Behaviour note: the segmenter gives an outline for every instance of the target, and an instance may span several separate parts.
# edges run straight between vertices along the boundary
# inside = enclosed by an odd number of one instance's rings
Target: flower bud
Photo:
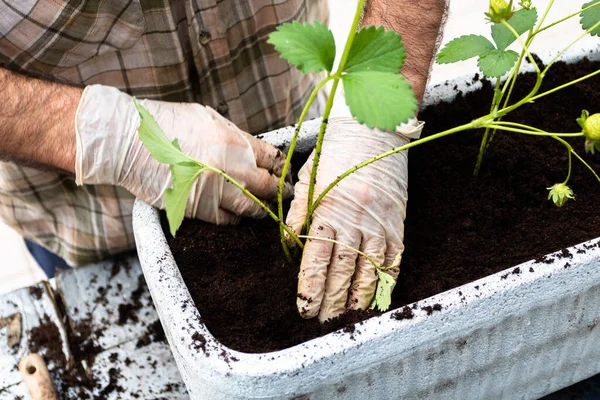
[[[524,9],[530,9],[532,4],[531,0],[523,0],[518,4]]]
[[[551,191],[548,196],[548,200],[552,200],[558,207],[562,207],[569,199],[575,199],[574,193],[570,187],[563,183],[558,183],[560,184],[556,184],[549,188],[546,188]]]
[[[485,14],[490,20],[495,23],[499,23],[503,20],[509,20],[512,16],[514,12],[513,7],[513,0],[508,3],[504,0],[490,0],[489,12]]]

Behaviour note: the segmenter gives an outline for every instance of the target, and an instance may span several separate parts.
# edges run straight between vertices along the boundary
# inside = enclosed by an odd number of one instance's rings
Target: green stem
[[[544,27],[537,30],[536,34],[540,33],[554,26],[559,24],[588,10],[600,5],[600,2],[599,2],[578,11],[567,16]]]
[[[599,70],[567,83],[562,85],[555,88],[529,98],[528,102],[532,102],[538,99],[573,85],[590,78],[596,75],[600,74],[600,68]]]
[[[545,136],[568,137],[580,137],[585,135],[582,132],[578,133],[551,133],[539,130],[535,130],[531,131],[522,129],[512,128],[508,126],[494,124],[490,124],[485,127],[499,130],[520,133],[533,135],[540,136]]]
[[[293,240],[297,243],[300,248],[303,248],[303,244],[295,233],[281,220],[260,200],[244,187],[233,178],[224,172],[216,168],[206,164],[195,161],[200,166],[219,175],[239,189],[248,197],[261,207],[267,214],[269,216],[283,228]]]
[[[364,257],[377,269],[381,269],[381,267],[369,256],[365,253],[361,251],[342,242],[333,239],[322,237],[313,236],[305,235],[298,235],[299,238],[313,240],[318,240],[333,243],[339,245],[348,249]]]
[[[570,179],[572,167],[572,159],[571,155],[574,151],[572,147],[569,143],[562,139],[556,136],[552,136],[552,137],[560,142],[567,148],[568,154],[568,172],[567,177],[563,183],[564,184],[566,185]]]
[[[316,207],[313,203],[314,189],[316,182],[316,177],[325,133],[331,111],[338,86],[356,35],[366,0],[359,0],[351,27],[337,71],[333,76],[334,81],[332,87],[326,106],[322,122],[317,140],[309,184],[308,189],[308,194],[307,215],[304,227],[309,228],[313,212]]]
[[[538,66],[529,50],[527,45],[515,29],[503,19],[501,22],[516,38],[518,40],[530,61],[535,68],[538,75],[540,75],[541,72]]]
[[[307,228],[311,225],[313,211],[316,207],[313,203],[314,190],[316,183],[317,173],[326,129],[328,124],[328,120],[332,109],[333,103],[339,82],[339,79],[334,79],[333,85],[325,109],[316,144],[308,190],[308,195],[307,214],[305,222],[305,228]]]
[[[411,148],[448,135],[459,132],[480,127],[486,121],[493,117],[490,115],[478,119],[466,124],[414,141],[371,158],[351,168],[340,175],[322,191],[318,198],[314,202],[313,206],[315,209],[329,191],[335,187],[338,183],[354,172],[375,162],[389,156]]]
[[[486,151],[488,147],[488,137],[490,129],[486,128],[484,135],[482,139],[473,175],[476,177],[479,175],[480,170]],[[498,104],[500,100],[499,98],[500,90],[500,78],[497,78],[496,82],[496,86],[494,91],[494,95],[491,106],[490,111],[493,114],[497,109]]]
[[[581,157],[580,157],[578,153],[572,149],[571,148],[571,152],[578,158],[580,162],[590,170],[599,182],[600,182],[600,177],[592,167]]]
[[[287,153],[286,160],[283,167],[281,177],[278,188],[277,200],[278,208],[278,217],[279,221],[284,221],[283,208],[283,190],[288,172],[302,125],[306,117],[311,106],[319,92],[331,78],[329,75],[328,77],[322,80],[313,90],[299,118],[297,125]],[[286,224],[280,224],[280,233],[283,250],[289,261],[291,261],[291,257],[285,236],[285,231],[283,227]]]
[[[548,65],[547,65],[542,74],[546,75],[546,73],[549,69],[565,52],[595,29],[599,27],[600,27],[600,21],[587,30],[580,36],[554,57]]]
[[[555,0],[551,0],[545,10],[544,14],[543,14],[541,19],[539,20],[534,29],[534,32],[539,33],[540,29],[540,28],[543,24],[549,13],[549,12],[553,5]]]
[[[358,29],[358,26],[365,6],[366,0],[359,0],[354,17],[347,40],[345,46],[336,75],[340,75],[344,70],[345,65],[351,48]]]

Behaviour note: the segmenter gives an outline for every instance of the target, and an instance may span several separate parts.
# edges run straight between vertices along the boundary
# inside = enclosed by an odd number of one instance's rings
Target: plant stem
[[[308,189],[308,193],[307,216],[305,222],[305,228],[309,228],[313,212],[316,207],[313,203],[314,190],[320,158],[324,137],[336,92],[350,52],[355,38],[365,4],[367,0],[359,0],[351,27],[337,71],[333,76],[333,84],[326,106],[322,122],[317,140],[309,184]]]
[[[479,174],[483,159],[488,147],[488,137],[490,128],[486,127],[485,132],[480,145],[480,148],[477,159],[473,175],[477,177]],[[498,101],[499,101],[498,97],[500,85],[500,78],[497,78],[496,82],[496,86],[494,91],[494,95],[491,106],[490,111],[493,114],[497,109]]]
[[[535,130],[533,131],[521,129],[513,128],[508,126],[492,124],[486,125],[488,128],[506,131],[526,134],[540,136],[545,136],[568,137],[580,137],[585,135],[582,132],[578,133],[551,133],[539,130]]]
[[[439,138],[455,133],[471,129],[477,128],[483,125],[484,121],[488,120],[493,117],[490,115],[478,119],[466,124],[414,141],[371,158],[351,168],[340,175],[322,191],[318,198],[314,202],[313,206],[315,209],[329,191],[334,188],[337,184],[351,174],[358,170],[386,157]]]
[[[523,125],[528,128],[535,130],[536,131],[530,131],[514,129],[503,126],[496,126],[497,129],[510,131],[529,135],[538,136],[547,136],[552,138],[558,141],[564,145],[569,151],[569,170],[567,178],[564,183],[566,184],[570,178],[571,172],[571,153],[576,156],[582,164],[588,168],[597,179],[600,183],[600,177],[592,167],[584,160],[580,157],[578,153],[574,150],[570,144],[560,137],[575,137],[584,136],[584,133],[566,134],[560,134],[548,133],[539,129],[530,127]]]
[[[546,75],[545,74],[549,69],[565,52],[595,29],[599,27],[600,27],[600,21],[587,30],[580,36],[554,57],[548,65],[547,65],[542,74]]]
[[[526,53],[527,56],[532,64],[535,68],[538,75],[541,73],[539,68],[528,48],[528,46],[522,39],[516,30],[509,24],[503,19],[501,22],[517,39]]]
[[[596,172],[584,159],[580,157],[578,153],[572,149],[571,150],[572,154],[576,156],[575,157],[579,159],[580,162],[590,170],[600,183],[600,177]]]
[[[382,267],[378,265],[372,258],[363,252],[342,242],[333,239],[322,237],[313,236],[305,235],[298,235],[299,238],[313,240],[317,240],[324,241],[340,245],[364,257],[377,269],[381,269]]]
[[[207,164],[201,163],[197,161],[194,161],[200,166],[219,175],[239,189],[248,197],[261,207],[267,214],[269,216],[283,228],[293,240],[297,243],[300,248],[303,248],[303,244],[295,233],[281,220],[260,200],[244,187],[233,178],[224,172],[218,169]]]
[[[562,85],[555,88],[534,96],[527,101],[531,102],[565,88],[590,78],[596,75],[600,74],[600,68],[599,70],[567,83]]]
[[[563,22],[584,12],[597,6],[600,6],[600,2],[599,2],[578,11],[567,16],[544,27],[537,30],[536,34],[540,33],[550,28]]]
[[[283,168],[278,188],[277,200],[278,208],[278,217],[279,221],[284,221],[283,210],[283,189],[288,172],[302,125],[310,108],[319,92],[331,78],[329,75],[328,77],[322,80],[313,90],[300,116],[295,129],[293,137],[291,141]],[[289,261],[291,261],[291,257],[285,236],[285,231],[283,227],[286,224],[280,224],[280,229],[281,243],[285,254]]]
[[[333,83],[332,89],[328,98],[316,144],[308,190],[307,216],[305,222],[305,229],[310,226],[312,219],[312,215],[315,207],[313,203],[314,191],[316,183],[317,173],[326,129],[329,121],[328,121],[339,82],[339,78],[336,78]]]
[[[547,17],[547,16],[553,5],[555,0],[551,0],[545,10],[544,13],[541,18],[536,25],[535,29],[534,27],[534,32],[539,33],[541,27]]]

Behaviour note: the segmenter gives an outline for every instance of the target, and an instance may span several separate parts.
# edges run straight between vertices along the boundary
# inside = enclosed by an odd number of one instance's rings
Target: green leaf
[[[159,163],[172,164],[183,162],[193,161],[181,151],[177,143],[177,138],[171,143],[163,131],[149,111],[141,105],[134,99],[135,106],[140,116],[141,120],[138,130],[138,134],[145,147],[149,150],[151,154]]]
[[[529,9],[522,9],[514,13],[514,15],[506,22],[512,26],[517,33],[521,35],[533,28],[537,20],[537,12],[535,8]],[[491,30],[492,36],[499,50],[504,50],[518,38],[506,27],[502,23],[497,23],[492,26]]]
[[[580,22],[584,30],[590,29],[600,21],[600,6],[595,7],[581,13]],[[594,0],[587,3],[583,4],[582,9],[584,9],[595,4],[600,3],[600,0]],[[593,31],[590,32],[591,35],[600,36],[600,27],[596,27]]]
[[[495,50],[479,58],[478,62],[478,66],[482,73],[487,77],[500,77],[509,71],[515,64],[519,56],[517,53],[511,50],[506,51],[500,50]]]
[[[376,308],[383,312],[388,310],[391,304],[391,297],[392,291],[395,285],[395,281],[392,276],[382,271],[378,270],[377,269],[378,279],[375,297],[371,304],[370,308]]]
[[[401,36],[395,32],[391,31],[387,31],[382,27],[371,26],[361,30],[356,34],[345,65],[345,72],[372,71],[399,73],[406,57],[405,51]]]
[[[276,50],[280,53],[281,57],[289,62],[305,73],[318,72],[325,70],[331,72],[335,58],[336,50],[334,37],[332,32],[328,29],[326,25],[320,22],[313,23],[315,24],[294,22],[281,25],[269,36],[268,43],[274,45]]]
[[[417,101],[410,85],[402,75],[387,72],[369,71],[349,72],[342,76],[345,91],[346,101],[354,118],[359,122],[364,124],[371,128],[378,128],[384,130],[395,131],[396,127],[413,117],[417,109]]]
[[[466,60],[474,57],[483,55],[496,49],[494,46],[489,40],[482,36],[474,35],[466,35],[455,39],[448,43],[439,53],[436,58],[437,64],[446,64]]]
[[[165,206],[171,234],[175,236],[176,232],[179,228],[184,218],[186,205],[188,199],[193,185],[202,172],[207,169],[194,162],[184,162],[177,164],[172,164],[170,168],[173,182],[173,188],[167,189],[164,194]]]

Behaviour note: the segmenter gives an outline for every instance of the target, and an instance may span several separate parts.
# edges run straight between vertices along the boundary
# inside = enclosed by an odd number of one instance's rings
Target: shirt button
[[[219,114],[223,116],[227,115],[229,111],[229,107],[226,101],[221,101],[217,107],[216,110]]]
[[[202,46],[203,46],[207,45],[210,41],[211,39],[211,35],[208,31],[202,30],[199,35],[199,41]]]

